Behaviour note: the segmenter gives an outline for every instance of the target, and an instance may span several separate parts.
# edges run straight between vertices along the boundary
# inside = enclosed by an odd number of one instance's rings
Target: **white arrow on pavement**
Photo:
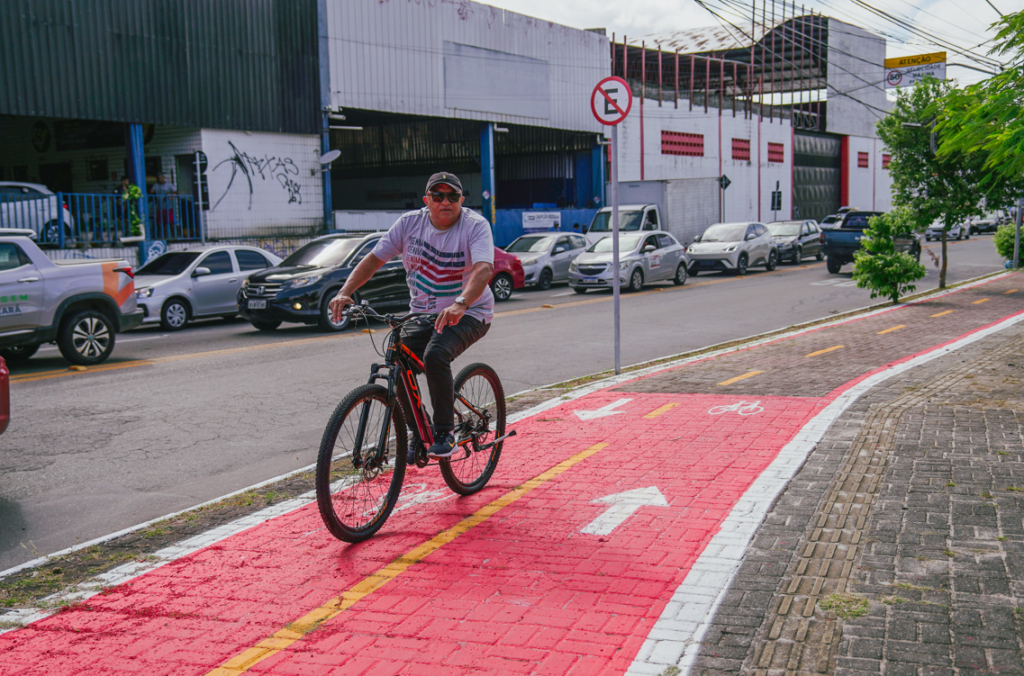
[[[668,503],[663,495],[657,487],[651,486],[606,496],[591,502],[610,504],[609,508],[579,532],[597,535],[608,535],[612,532],[642,506],[650,506],[669,507]]]
[[[598,409],[590,411],[573,411],[581,420],[588,420],[624,413],[624,411],[614,411],[615,408],[631,401],[631,399],[627,398],[618,400]]]

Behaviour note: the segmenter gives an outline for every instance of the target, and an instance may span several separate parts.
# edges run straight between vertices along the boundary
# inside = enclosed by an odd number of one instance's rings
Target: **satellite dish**
[[[319,163],[322,165],[328,165],[338,158],[341,154],[340,150],[335,149],[328,152],[323,155],[319,158]]]

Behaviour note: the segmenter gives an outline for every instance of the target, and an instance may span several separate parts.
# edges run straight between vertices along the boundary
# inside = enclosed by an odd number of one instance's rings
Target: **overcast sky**
[[[692,0],[485,0],[487,4],[578,28],[606,28],[610,37],[613,31],[619,41],[624,33],[633,38],[653,34],[663,34],[682,29],[719,25],[715,16]],[[867,0],[872,6],[906,20],[913,25],[962,48],[973,48],[982,55],[987,54],[994,33],[988,27],[1000,17],[987,0]],[[797,0],[797,5],[846,21],[887,37],[887,56],[893,57],[947,50],[948,63],[977,64],[953,53],[950,49],[938,46],[858,6],[851,0]],[[986,76],[973,70],[950,66],[947,75],[967,85]],[[1004,13],[1024,11],[1024,0],[991,0],[991,4]],[[717,10],[735,3],[749,8],[750,1],[707,0],[706,4]],[[782,2],[778,0],[777,11],[781,14]],[[763,0],[755,0],[759,11]],[[768,0],[768,13],[771,14],[771,0]],[[738,15],[734,14],[729,19],[736,21]]]

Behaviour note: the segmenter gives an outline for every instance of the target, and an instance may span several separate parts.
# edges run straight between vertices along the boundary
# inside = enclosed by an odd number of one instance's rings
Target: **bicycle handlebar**
[[[388,324],[393,328],[401,326],[408,322],[421,317],[436,317],[437,313],[425,312],[411,312],[403,316],[398,317],[390,314],[381,314],[367,304],[358,305],[354,304],[347,307],[343,310],[343,314],[350,316],[357,315],[368,317],[382,321]]]

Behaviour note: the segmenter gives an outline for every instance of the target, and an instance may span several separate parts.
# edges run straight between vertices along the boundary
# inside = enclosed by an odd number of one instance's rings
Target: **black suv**
[[[348,328],[351,319],[345,316],[336,322],[327,306],[356,266],[374,247],[383,233],[368,235],[339,234],[320,237],[304,245],[276,266],[251,275],[243,284],[238,294],[238,312],[259,330],[274,330],[283,322],[317,324],[322,331],[335,332]],[[407,307],[410,300],[404,267],[399,257],[384,264],[360,290],[356,300],[365,300],[375,307]]]

